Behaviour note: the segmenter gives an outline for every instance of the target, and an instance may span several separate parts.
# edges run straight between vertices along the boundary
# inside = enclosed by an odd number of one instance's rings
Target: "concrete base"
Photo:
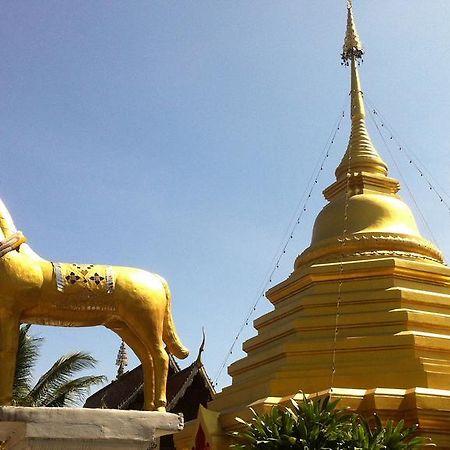
[[[100,449],[147,450],[157,447],[157,438],[164,435],[175,433],[183,429],[183,416],[174,414],[142,411],[125,411],[101,409],[55,408],[0,407],[0,440],[4,444],[0,448],[10,450],[69,450]]]

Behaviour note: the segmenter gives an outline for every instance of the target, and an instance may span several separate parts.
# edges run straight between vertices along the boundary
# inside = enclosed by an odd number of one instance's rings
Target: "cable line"
[[[339,269],[339,275],[337,297],[336,304],[335,323],[333,340],[331,373],[330,388],[330,398],[332,398],[336,369],[337,344],[339,328],[340,310],[342,298],[343,277],[345,253],[344,251],[346,239],[348,220],[348,210],[350,194],[351,163],[352,157],[349,153],[347,160],[346,183],[345,198],[343,224],[342,234],[340,239],[341,243],[341,255]]]
[[[399,174],[400,178],[415,206],[417,211],[418,212],[432,239],[435,244],[439,247],[438,242],[430,226],[416,200],[405,178],[402,173],[398,164],[389,146],[387,141],[382,133],[380,128],[374,118],[374,114],[370,109],[370,116],[392,160]]]
[[[396,133],[392,126],[389,125],[379,110],[374,107],[371,102],[367,101],[369,107],[372,115],[373,115],[372,119],[376,125],[379,118],[379,127],[377,127],[381,135],[380,128],[386,130],[389,134],[389,140],[394,141],[399,151],[404,154],[410,164],[416,169],[420,176],[420,177],[424,179],[428,186],[429,190],[433,192],[438,198],[440,202],[445,206],[450,214],[450,195],[446,190],[426,167],[426,166],[414,152],[410,151],[406,145],[402,144],[398,138]],[[447,200],[443,198],[447,196]],[[439,187],[438,190],[435,185]]]
[[[291,219],[277,252],[272,260],[270,267],[259,289],[255,300],[249,309],[236,335],[213,380],[213,386],[217,387],[220,378],[224,370],[245,327],[249,325],[249,322],[257,307],[261,299],[265,297],[268,286],[272,283],[275,272],[279,269],[281,260],[285,254],[290,242],[292,241],[297,227],[300,223],[303,216],[307,211],[308,204],[314,190],[318,183],[318,180],[323,170],[325,162],[329,156],[331,148],[335,141],[336,136],[341,127],[342,120],[345,116],[344,108],[342,108],[323,150],[320,155],[302,196]]]

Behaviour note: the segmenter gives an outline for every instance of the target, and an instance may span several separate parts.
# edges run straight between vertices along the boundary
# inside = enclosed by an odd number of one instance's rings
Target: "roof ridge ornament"
[[[199,348],[197,357],[195,363],[200,364],[198,365],[203,365],[201,360],[201,356],[204,351],[205,347],[206,338],[205,329],[206,328],[202,327],[202,341]]]
[[[118,353],[116,360],[116,366],[118,366],[117,374],[116,379],[118,379],[124,374],[125,370],[128,365],[128,358],[127,349],[124,341],[122,340]]]

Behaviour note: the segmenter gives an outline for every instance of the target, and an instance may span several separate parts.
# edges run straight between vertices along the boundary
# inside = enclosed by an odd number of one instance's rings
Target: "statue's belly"
[[[44,318],[39,315],[24,313],[21,318],[21,323],[30,323],[38,325],[66,327],[88,327],[104,325],[111,320],[107,315],[101,314],[94,314],[87,317],[77,317],[77,315],[70,315],[70,317],[65,314],[58,314],[53,317],[48,315]]]

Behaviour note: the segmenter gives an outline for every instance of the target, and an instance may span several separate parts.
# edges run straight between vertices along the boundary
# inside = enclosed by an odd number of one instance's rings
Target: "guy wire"
[[[345,111],[343,107],[325,145],[324,149],[321,153],[309,180],[306,188],[291,220],[284,238],[271,264],[272,269],[269,270],[259,290],[256,299],[247,313],[224,359],[221,364],[217,373],[213,380],[213,386],[217,387],[220,378],[222,374],[245,327],[249,325],[249,321],[256,310],[257,305],[264,296],[269,284],[273,282],[273,277],[278,268],[283,257],[286,253],[287,247],[292,240],[295,232],[304,214],[307,210],[307,206],[322,171],[326,160],[329,156],[331,147],[334,144],[337,133],[340,129],[342,121],[345,116]]]
[[[368,100],[367,103],[373,116],[372,120],[376,123],[376,119],[379,119],[381,128],[386,129],[389,133],[389,139],[394,141],[397,146],[399,151],[403,153],[410,163],[418,172],[421,178],[423,178],[432,192],[439,198],[439,200],[446,208],[450,212],[450,195],[445,189],[433,176],[431,172],[427,169],[425,165],[416,154],[408,149],[408,147],[400,142],[395,131],[392,126],[389,125],[379,110],[374,107]],[[449,200],[448,201],[442,197],[446,196]],[[435,186],[439,186],[439,190]],[[442,194],[438,191],[442,192]]]
[[[345,248],[348,219],[348,209],[350,194],[351,160],[351,156],[349,153],[347,160],[346,183],[344,214],[344,220],[341,241],[341,256],[339,270],[339,275],[336,308],[334,334],[333,338],[332,357],[331,375],[330,386],[330,400],[333,393],[334,379],[335,381],[336,366],[337,344],[339,327],[340,309],[342,298],[343,276],[344,268]]]
[[[435,244],[439,247],[437,240],[430,226],[416,200],[405,178],[402,173],[398,164],[392,153],[390,148],[383,134],[382,133],[380,128],[375,120],[371,109],[370,112],[370,116],[381,138],[386,149],[391,157],[392,160],[407,191],[415,206],[417,211],[421,218],[431,237]]]

